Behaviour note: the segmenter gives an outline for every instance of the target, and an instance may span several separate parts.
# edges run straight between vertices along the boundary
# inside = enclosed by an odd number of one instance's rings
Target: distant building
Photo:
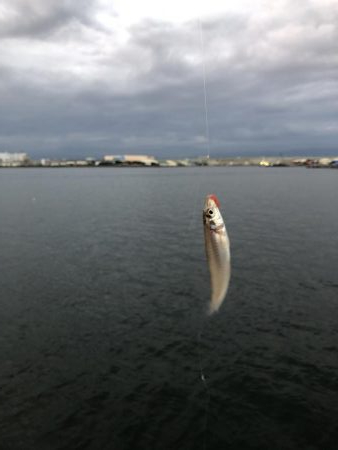
[[[178,163],[176,161],[172,160],[165,160],[160,163],[160,166],[167,167],[177,167],[178,165]]]
[[[332,159],[330,158],[320,158],[319,160],[319,164],[323,166],[329,166],[332,161]]]
[[[141,155],[125,155],[123,160],[127,163],[132,164],[139,164],[147,166],[158,165],[159,165],[159,163],[153,156]]]
[[[26,164],[29,160],[28,155],[25,153],[15,153],[4,152],[0,153],[0,166],[7,167],[17,167]]]
[[[159,163],[153,156],[143,155],[105,155],[103,158],[103,164],[115,164],[136,165],[151,166],[155,165],[159,165]]]
[[[305,164],[307,160],[307,158],[299,158],[297,159],[293,159],[292,162],[293,164],[298,166],[305,165]]]
[[[103,162],[108,163],[114,164],[115,163],[120,163],[124,161],[124,156],[118,155],[105,155],[103,158]]]
[[[218,160],[209,158],[206,161],[206,165],[211,166],[218,166],[219,164]],[[180,163],[180,165],[182,165],[184,164],[181,164],[181,160]]]
[[[41,160],[41,164],[44,166],[55,167],[86,167],[90,165],[92,165],[86,160],[54,160],[50,161],[46,160]]]
[[[268,161],[264,159],[260,161],[259,165],[263,167],[267,167],[271,166],[271,163]]]
[[[95,165],[96,161],[96,159],[92,157],[87,157],[86,160],[87,164],[93,166]]]
[[[191,160],[187,158],[183,158],[185,159],[177,159],[176,161],[178,166],[183,167],[191,167],[193,164]]]

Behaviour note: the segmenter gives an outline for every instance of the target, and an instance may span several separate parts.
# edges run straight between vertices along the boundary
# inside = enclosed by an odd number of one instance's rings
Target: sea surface
[[[214,450],[218,449],[293,450],[337,450],[338,443],[338,171],[297,168],[204,168],[3,169],[0,175],[0,450],[74,450],[78,449],[123,450]],[[232,259],[232,278],[228,294],[219,312],[210,317],[205,314],[209,299],[209,275],[204,253],[202,210],[205,194],[218,194],[231,243]]]

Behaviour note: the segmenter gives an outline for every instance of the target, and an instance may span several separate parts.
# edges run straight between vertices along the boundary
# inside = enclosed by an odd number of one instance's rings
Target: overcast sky
[[[189,0],[81,0],[2,0],[0,4],[0,151],[24,151],[35,157],[80,157],[127,153],[144,153],[162,157],[195,156],[207,153],[203,85],[203,60],[205,65],[210,133],[211,156],[255,154],[338,154],[338,0],[238,0],[231,2],[216,0],[193,1]],[[202,45],[199,21],[202,29]]]

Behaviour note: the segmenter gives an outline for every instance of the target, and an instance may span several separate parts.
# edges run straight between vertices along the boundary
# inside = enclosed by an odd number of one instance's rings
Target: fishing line
[[[202,335],[205,324],[205,317],[202,318],[197,338],[197,344],[199,368],[199,373],[205,392],[204,414],[203,427],[203,450],[206,450],[207,442],[207,434],[209,411],[211,397],[210,394],[210,390],[202,363]],[[205,130],[205,136],[207,152],[207,160],[210,160],[210,134],[209,119],[208,106],[207,83],[205,59],[205,50],[203,30],[201,18],[200,16],[198,19],[198,24],[200,43],[200,50],[202,62],[203,91],[204,97],[204,108]]]
[[[200,17],[198,17],[199,45],[200,43],[200,53],[202,64],[202,70],[203,92],[204,113],[205,129],[204,134],[205,142],[207,153],[206,159],[210,159],[211,150],[210,143],[210,134],[209,117],[208,104],[207,81],[205,59],[205,54],[204,35],[202,22]],[[192,217],[190,220],[188,228],[191,229],[194,216],[194,211],[197,207],[192,209]],[[198,190],[200,186],[196,184],[194,195],[196,195]],[[198,197],[196,201],[199,201]]]
[[[203,319],[198,336],[198,355],[199,361],[200,377],[203,384],[206,394],[204,408],[203,434],[203,450],[206,450],[207,438],[208,417],[209,413],[210,397],[210,391],[209,387],[204,371],[202,364],[201,349],[201,344],[202,334],[204,326],[205,321]]]
[[[205,54],[204,42],[203,29],[201,19],[199,16],[198,22],[199,28],[200,44],[200,48],[202,60],[202,68],[203,82],[204,102],[205,124],[205,134],[207,149],[207,159],[211,158],[210,157],[210,131],[209,122],[208,105],[207,86],[206,77]]]

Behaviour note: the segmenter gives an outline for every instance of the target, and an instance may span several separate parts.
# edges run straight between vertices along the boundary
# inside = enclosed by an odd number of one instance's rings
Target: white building
[[[178,163],[176,161],[172,160],[165,160],[160,163],[161,166],[166,167],[177,167]]]
[[[159,165],[159,163],[153,156],[141,155],[125,155],[124,157],[124,161],[130,164],[142,164],[146,166],[157,165]]]
[[[329,166],[333,159],[331,158],[320,158],[319,160],[319,164],[325,166]]]
[[[106,155],[103,157],[103,161],[109,163],[114,163],[118,161],[119,162],[124,161],[124,157],[120,155]]]
[[[3,152],[1,153],[0,154],[0,165],[3,166],[19,166],[27,162],[29,159],[26,153],[15,153]]]

